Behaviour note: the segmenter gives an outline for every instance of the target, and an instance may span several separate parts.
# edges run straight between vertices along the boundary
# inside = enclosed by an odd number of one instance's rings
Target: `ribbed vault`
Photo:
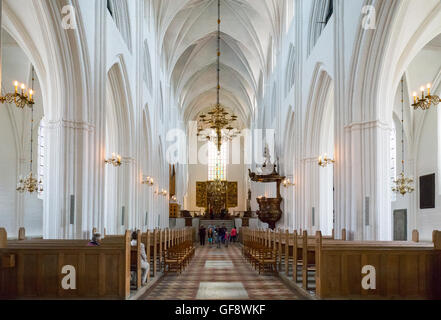
[[[194,120],[198,114],[215,103],[216,95],[217,0],[155,0],[155,8],[158,14],[158,21],[160,48],[166,71],[169,76],[175,100],[182,109],[185,121]],[[276,35],[280,33],[280,18],[283,2],[275,0],[221,0],[221,54],[221,103],[237,114],[243,125],[247,125],[253,112],[258,91],[260,78],[266,74],[269,46],[273,45],[272,39],[279,39]]]

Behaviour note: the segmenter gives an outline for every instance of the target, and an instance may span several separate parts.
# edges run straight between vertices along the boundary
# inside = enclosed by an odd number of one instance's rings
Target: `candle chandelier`
[[[414,104],[413,102],[412,107],[416,110],[420,108],[423,110],[428,110],[432,106],[437,106],[441,101],[440,97],[436,95],[432,95],[431,92],[431,86],[430,82],[427,86],[427,96],[425,90],[425,86],[421,87],[421,97],[418,97],[416,92],[415,91],[413,95],[414,99]]]
[[[403,196],[414,191],[414,181],[411,177],[406,177],[405,172],[405,163],[404,159],[405,157],[404,134],[404,81],[402,78],[401,82],[401,86],[402,100],[401,99],[402,107],[402,140],[401,138],[402,146],[402,172],[398,175],[397,179],[393,181],[394,185],[392,188],[393,192],[401,194]],[[430,96],[430,90],[429,93]],[[425,110],[427,109],[422,109]]]
[[[25,177],[20,176],[19,179],[16,190],[21,193],[28,192],[32,194],[35,192],[43,192],[43,184],[41,179],[39,180],[34,177],[32,172],[33,166],[33,139],[34,117],[34,109],[33,107],[34,103],[30,104],[31,112],[31,124],[30,128],[31,132],[30,151],[30,173]],[[32,66],[32,88],[34,87],[34,69]],[[33,93],[33,89],[29,91]],[[32,95],[30,95],[30,96],[32,100]]]
[[[206,114],[202,114],[199,116],[197,137],[201,137],[206,141],[212,141],[217,147],[218,151],[220,153],[223,142],[229,141],[236,137],[242,132],[234,127],[237,120],[237,116],[227,111],[225,107],[220,104],[220,58],[221,54],[220,49],[221,33],[220,0],[218,0],[218,23],[217,46],[217,101],[215,106]]]

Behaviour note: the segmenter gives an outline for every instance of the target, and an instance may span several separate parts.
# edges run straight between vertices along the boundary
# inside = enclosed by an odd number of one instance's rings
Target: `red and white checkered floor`
[[[194,259],[181,275],[170,274],[164,277],[150,289],[141,299],[144,300],[297,300],[302,298],[284,284],[277,276],[270,273],[264,275],[260,275],[243,259],[240,247],[235,245],[231,245],[227,248],[223,247],[219,249],[214,246],[211,248],[208,246],[198,248]]]

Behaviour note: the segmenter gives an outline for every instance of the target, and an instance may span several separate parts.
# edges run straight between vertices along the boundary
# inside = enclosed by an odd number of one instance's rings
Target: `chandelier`
[[[440,97],[436,95],[431,95],[431,85],[430,82],[427,86],[427,96],[425,92],[425,86],[421,87],[421,98],[417,96],[417,94],[415,91],[413,95],[414,99],[414,103],[412,105],[416,111],[419,107],[423,110],[429,110],[432,105],[434,106],[438,105],[441,101]]]
[[[42,179],[38,180],[34,177],[32,172],[33,160],[33,142],[34,114],[34,107],[33,109],[34,102],[30,103],[31,113],[31,124],[30,129],[31,129],[30,152],[30,172],[24,179],[21,175],[19,178],[16,190],[21,193],[28,192],[31,194],[35,192],[43,192],[43,186]],[[32,66],[32,88],[34,87],[34,69]],[[29,92],[33,93],[33,88]],[[32,100],[32,94],[30,96]]]
[[[405,163],[404,159],[405,155],[404,136],[404,81],[402,78],[401,83],[401,87],[402,101],[401,99],[402,107],[402,140],[402,172],[399,174],[397,179],[393,181],[394,186],[392,188],[392,192],[399,193],[403,196],[414,191],[414,181],[411,177],[406,177],[405,173]],[[429,90],[429,97],[430,95],[430,89]],[[426,108],[422,110],[427,110]],[[430,88],[429,84],[428,88]]]
[[[221,33],[220,0],[218,0],[218,24],[217,47],[217,101],[215,106],[206,114],[202,114],[199,116],[197,136],[203,138],[204,140],[214,142],[219,152],[220,152],[223,143],[232,140],[242,132],[234,127],[237,120],[237,116],[227,111],[225,107],[220,102],[220,58],[221,54],[220,49]]]
[[[25,178],[21,177],[19,179],[16,190],[21,193],[28,192],[32,194],[32,193],[37,192],[43,192],[43,185],[41,180],[38,180],[33,177],[33,173],[31,171]]]
[[[404,196],[408,193],[413,193],[414,189],[413,185],[414,181],[412,178],[407,178],[404,173],[405,172],[401,172],[398,177],[394,182],[395,186],[392,188],[392,192],[399,193]]]

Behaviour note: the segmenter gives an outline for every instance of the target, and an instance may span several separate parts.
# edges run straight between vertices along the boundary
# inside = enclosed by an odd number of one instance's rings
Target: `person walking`
[[[208,241],[211,249],[213,242],[213,229],[211,226],[208,230]]]
[[[236,242],[237,232],[237,230],[234,226],[233,229],[231,231],[231,242],[234,243]]]
[[[225,235],[227,231],[227,229],[225,225],[224,224],[221,228],[220,232],[221,236],[221,240],[224,245],[225,243]]]
[[[217,248],[220,248],[221,246],[221,228],[217,227],[216,226],[215,232],[215,236],[216,240]]]
[[[201,226],[199,230],[200,245],[203,246],[205,246],[206,232],[206,230],[204,226]]]
[[[230,240],[230,235],[228,231],[229,230],[226,230],[224,238],[225,238],[225,245],[228,249],[228,247]]]

